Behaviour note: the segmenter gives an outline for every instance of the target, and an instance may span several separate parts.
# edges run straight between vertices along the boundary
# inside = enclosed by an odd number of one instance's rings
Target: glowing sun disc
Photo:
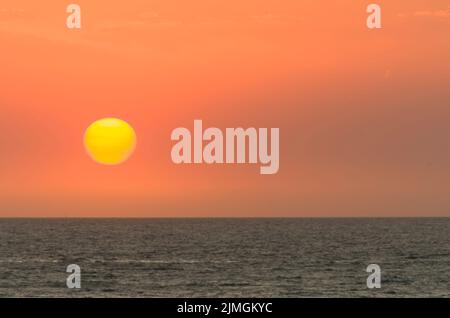
[[[117,165],[124,162],[131,156],[135,149],[136,145],[136,135],[134,129],[126,122],[120,119],[114,118],[103,118],[92,123],[86,130],[84,136],[84,145],[87,152],[92,159],[98,163],[106,165]]]

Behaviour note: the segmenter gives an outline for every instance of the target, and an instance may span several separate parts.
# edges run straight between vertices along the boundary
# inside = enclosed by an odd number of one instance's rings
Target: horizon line
[[[143,219],[437,219],[450,218],[450,216],[4,216],[6,217],[0,216],[0,220],[15,219],[138,219],[136,220]]]

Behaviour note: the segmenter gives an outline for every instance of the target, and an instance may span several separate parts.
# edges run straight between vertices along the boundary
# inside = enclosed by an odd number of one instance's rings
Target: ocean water
[[[0,219],[0,297],[311,297],[450,297],[450,218],[362,219],[343,219]],[[378,264],[382,269],[380,289],[367,289],[365,268],[372,263]],[[81,269],[81,289],[68,289],[66,285],[66,266],[77,263]]]

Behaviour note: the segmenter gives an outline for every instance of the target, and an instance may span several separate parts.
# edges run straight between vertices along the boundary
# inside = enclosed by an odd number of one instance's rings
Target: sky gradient
[[[93,216],[147,217],[198,216],[450,216],[450,1],[401,0],[376,2],[382,6],[382,30],[369,30],[366,26],[366,7],[371,1],[347,0],[340,1],[258,0],[227,1],[193,0],[76,1],[82,8],[82,30],[68,30],[65,25],[67,4],[62,1],[1,0],[0,16],[0,217],[33,216],[70,217]],[[274,175],[259,175],[259,165],[174,165],[170,158],[172,129],[179,127],[193,128],[193,119],[202,119],[205,127],[280,127],[280,171]],[[136,152],[126,163],[114,167],[98,165],[88,157],[83,147],[83,131],[96,119],[113,116],[126,120],[135,128],[138,141]]]

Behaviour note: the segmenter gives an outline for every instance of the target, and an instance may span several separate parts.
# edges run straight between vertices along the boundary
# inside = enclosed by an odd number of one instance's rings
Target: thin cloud
[[[11,19],[23,18],[25,11],[25,9],[21,8],[0,8],[0,20]]]
[[[398,14],[398,16],[403,17],[423,17],[438,18],[448,20],[450,20],[450,7],[449,5],[446,9],[432,10],[423,10],[411,12],[406,12]]]
[[[113,45],[103,41],[104,42],[89,40],[85,39],[79,36],[73,37],[68,37],[66,28],[54,29],[46,27],[23,23],[3,21],[0,21],[0,33],[2,33],[18,37],[29,36],[50,42],[59,43],[67,45],[78,45],[100,49],[113,49]]]
[[[101,30],[107,31],[120,29],[147,28],[153,29],[154,28],[170,28],[177,27],[182,25],[182,21],[168,18],[160,16],[159,12],[151,11],[146,11],[140,13],[135,19],[116,22],[104,23],[98,24],[96,27]]]

